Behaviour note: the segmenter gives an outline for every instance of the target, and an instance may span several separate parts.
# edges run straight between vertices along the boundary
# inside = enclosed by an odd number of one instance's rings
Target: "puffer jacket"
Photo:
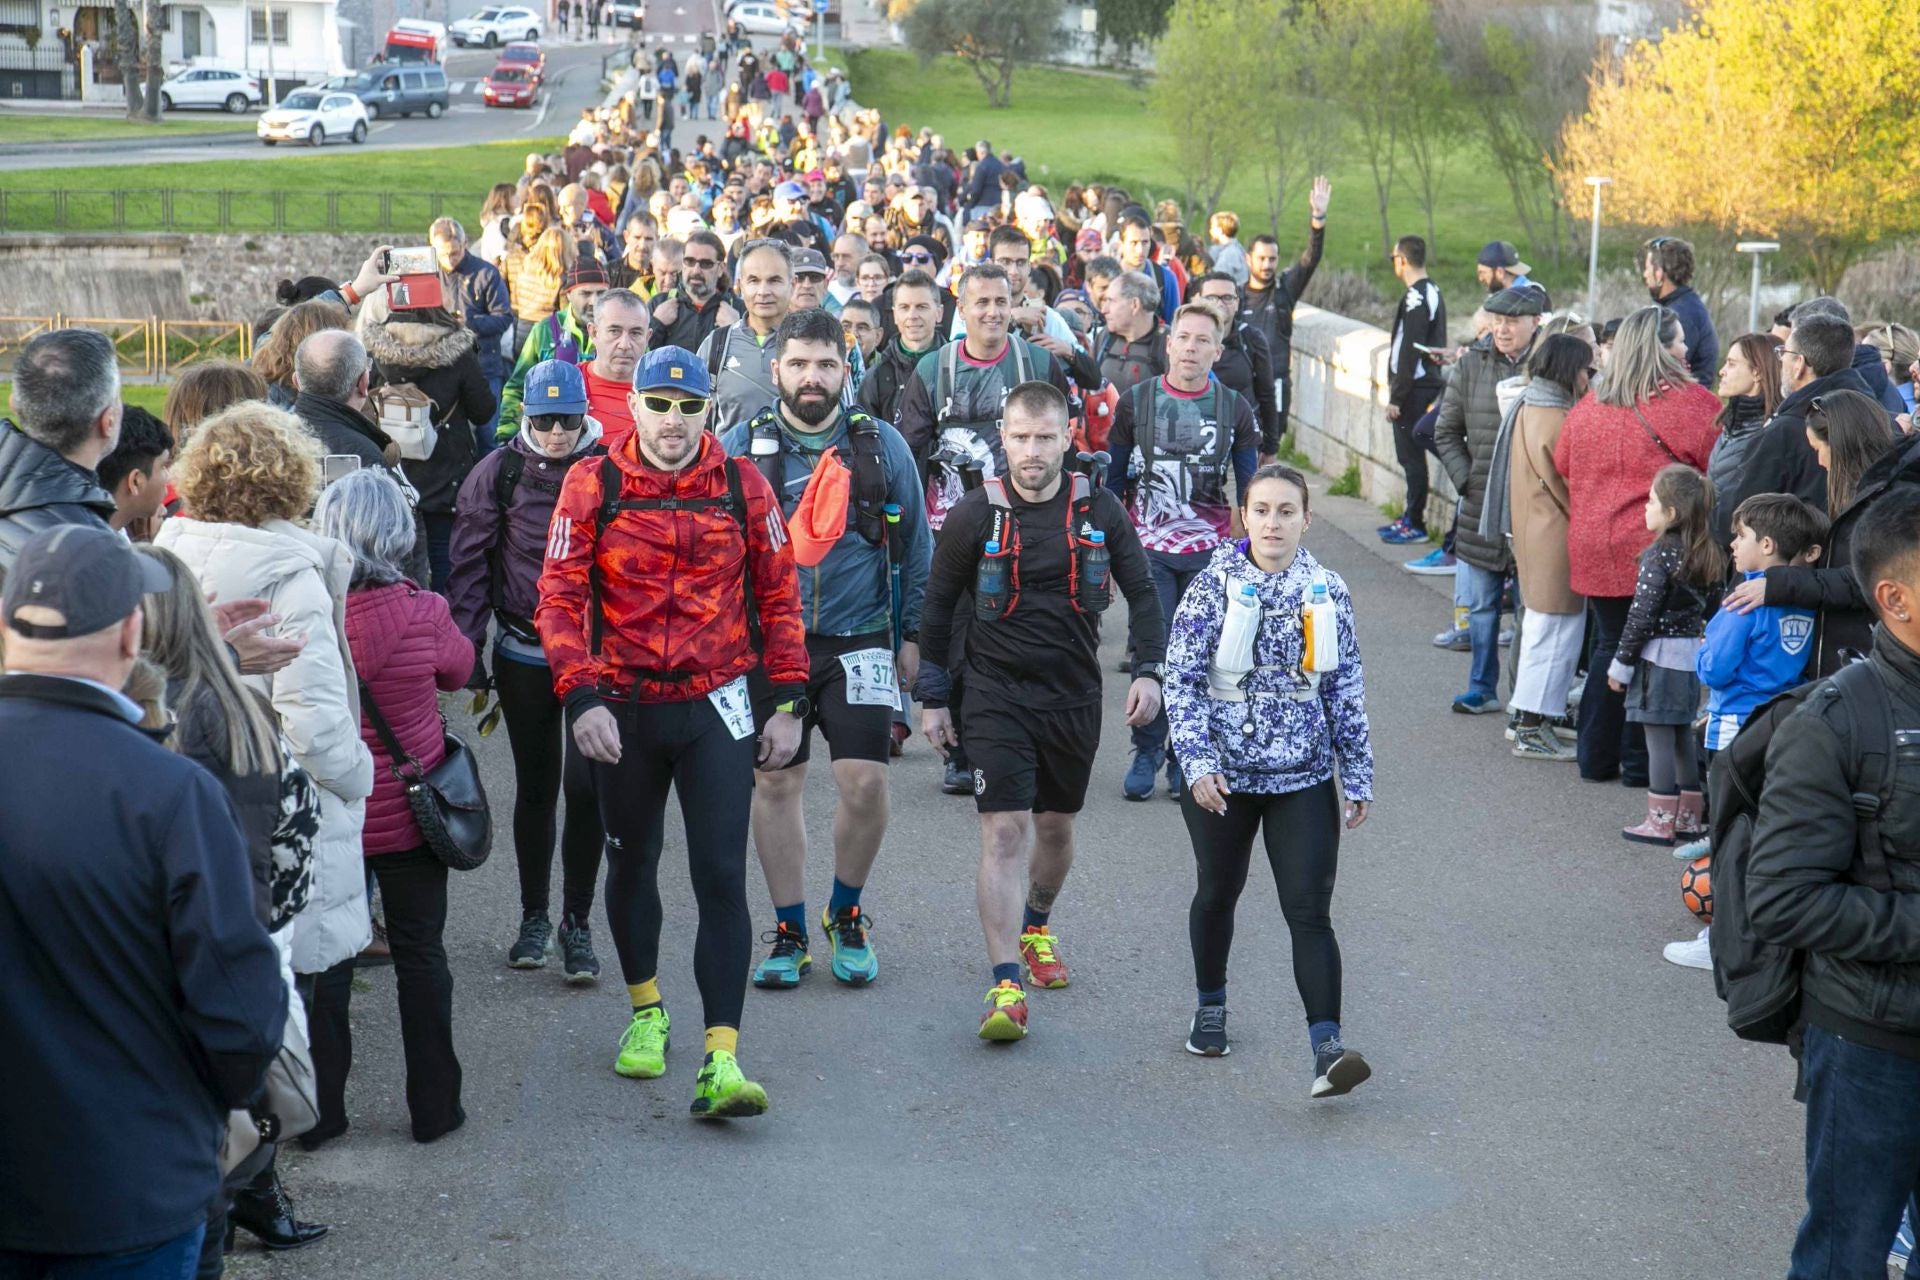
[[[1867,885],[1857,850],[1857,821],[1853,798],[1860,745],[1852,740],[1849,715],[1835,692],[1822,688],[1777,728],[1768,753],[1767,783],[1761,795],[1746,883],[1753,929],[1762,940],[1808,953],[1801,981],[1804,1017],[1813,1025],[1871,1046],[1920,1057],[1920,911],[1904,899],[1920,894],[1920,751],[1902,744],[1897,753],[1891,803],[1881,819],[1893,892],[1886,895]],[[1889,692],[1895,731],[1920,731],[1920,657],[1876,627],[1870,658]]]
[[[435,690],[457,690],[465,684],[474,667],[475,647],[454,625],[444,598],[406,581],[353,590],[347,598],[346,629],[358,676],[403,747],[425,773],[445,759],[445,741]],[[360,735],[374,761],[374,786],[366,807],[363,849],[368,856],[419,848],[424,842],[389,754],[366,711],[363,699]]]
[[[25,543],[43,529],[68,523],[104,526],[115,509],[111,495],[100,486],[94,473],[70,462],[49,447],[29,437],[10,421],[0,419],[0,583],[4,583],[5,573]]]
[[[1532,346],[1511,359],[1501,354],[1488,341],[1471,347],[1458,363],[1442,398],[1434,432],[1435,450],[1460,496],[1454,552],[1470,565],[1490,572],[1505,573],[1511,568],[1511,554],[1504,536],[1479,534],[1480,515],[1502,417],[1497,390],[1499,383],[1522,374]]]
[[[517,320],[536,324],[553,313],[563,303],[562,292],[565,271],[550,272],[536,262],[517,229],[509,235],[507,247],[498,268],[507,284],[514,314]]]
[[[1728,397],[1719,435],[1710,453],[1706,471],[1712,486],[1713,500],[1709,521],[1716,545],[1727,546],[1732,538],[1732,515],[1747,456],[1766,420],[1763,401],[1757,396]]]
[[[1686,548],[1677,535],[1660,536],[1640,556],[1635,593],[1618,642],[1611,672],[1624,683],[1648,642],[1660,638],[1701,639],[1707,606],[1706,589],[1686,579],[1684,572]]]
[[[287,634],[306,634],[308,643],[287,667],[271,675],[246,677],[244,682],[268,696],[294,758],[320,788],[321,825],[314,843],[309,904],[293,921],[292,963],[296,973],[318,973],[358,954],[372,938],[361,843],[366,799],[374,787],[372,758],[357,732],[361,712],[345,627],[345,603],[352,559],[344,545],[276,519],[259,528],[187,519],[164,521],[155,542],[177,554],[195,574],[202,588],[222,599],[265,598]]]
[[[385,295],[377,293],[361,310],[355,326],[374,363],[373,386],[411,383],[432,401],[434,422],[439,428],[434,450],[428,459],[403,462],[403,470],[420,495],[419,511],[433,513],[452,513],[459,487],[478,458],[472,423],[489,421],[497,403],[469,330],[382,316],[385,308],[375,303]]]
[[[1372,799],[1373,761],[1364,698],[1364,678],[1353,623],[1352,599],[1343,580],[1301,547],[1284,573],[1266,574],[1251,561],[1245,540],[1216,547],[1206,570],[1185,591],[1171,621],[1165,668],[1165,699],[1173,750],[1190,784],[1214,772],[1225,776],[1232,791],[1271,794],[1302,790],[1332,777],[1337,761],[1344,792],[1351,801]],[[1254,652],[1257,667],[1240,686],[1249,694],[1245,702],[1217,698],[1209,688],[1208,669],[1224,626],[1227,590],[1254,585],[1264,612]],[[1317,571],[1324,572],[1338,625],[1340,667],[1319,676],[1317,691],[1301,668],[1304,640],[1301,609]]]

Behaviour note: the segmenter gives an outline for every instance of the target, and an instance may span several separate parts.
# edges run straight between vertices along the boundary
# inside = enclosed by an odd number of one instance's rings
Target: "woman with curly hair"
[[[320,446],[295,416],[261,403],[245,401],[201,423],[175,462],[175,482],[194,519],[165,522],[155,543],[177,555],[217,599],[265,598],[285,634],[305,634],[306,646],[288,666],[272,675],[246,677],[247,684],[267,696],[294,759],[320,789],[320,828],[314,843],[309,904],[293,921],[292,962],[308,1011],[322,1121],[300,1141],[309,1148],[345,1131],[346,1009],[326,998],[372,937],[361,843],[365,802],[373,787],[372,757],[359,736],[360,708],[345,626],[345,600],[353,569],[353,557],[340,542],[310,533],[295,524],[311,510],[320,490]]]
[[[276,407],[289,410],[297,397],[294,381],[294,358],[300,343],[313,333],[328,329],[351,329],[352,320],[346,308],[337,302],[316,298],[296,304],[280,315],[274,322],[265,339],[256,346],[251,362],[253,370],[267,383],[267,399]]]

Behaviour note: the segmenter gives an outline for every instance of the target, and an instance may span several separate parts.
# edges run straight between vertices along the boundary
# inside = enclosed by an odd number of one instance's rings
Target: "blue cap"
[[[774,193],[776,200],[804,203],[809,202],[809,197],[806,187],[798,181],[789,180],[778,185]]]
[[[522,401],[524,415],[531,416],[584,414],[588,409],[588,400],[584,378],[578,366],[566,360],[549,359],[536,364],[528,373],[524,383]]]
[[[665,346],[649,352],[637,367],[633,383],[635,389],[641,391],[676,389],[698,397],[711,397],[713,388],[706,365],[693,353],[680,346]]]

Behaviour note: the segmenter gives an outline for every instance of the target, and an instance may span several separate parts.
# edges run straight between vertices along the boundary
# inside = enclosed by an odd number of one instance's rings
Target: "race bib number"
[[[846,674],[847,699],[850,705],[896,707],[900,701],[894,657],[886,649],[875,647],[840,655],[839,660]]]
[[[735,740],[742,740],[754,735],[754,725],[746,678],[742,676],[710,692],[709,700]]]

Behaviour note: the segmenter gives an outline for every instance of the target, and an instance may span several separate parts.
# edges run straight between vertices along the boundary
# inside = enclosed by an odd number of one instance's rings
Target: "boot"
[[[1701,792],[1682,789],[1679,794],[1674,825],[1674,839],[1683,843],[1695,840],[1705,835],[1707,830],[1705,819],[1705,798]]]
[[[251,1184],[236,1193],[228,1217],[230,1239],[234,1227],[243,1228],[258,1238],[267,1249],[278,1251],[298,1248],[326,1235],[329,1229],[327,1225],[301,1221],[295,1217],[294,1208],[275,1169],[269,1169]]]
[[[1622,833],[1627,841],[1671,847],[1674,838],[1677,796],[1647,792],[1648,813],[1645,821],[1637,826],[1625,828]]]

